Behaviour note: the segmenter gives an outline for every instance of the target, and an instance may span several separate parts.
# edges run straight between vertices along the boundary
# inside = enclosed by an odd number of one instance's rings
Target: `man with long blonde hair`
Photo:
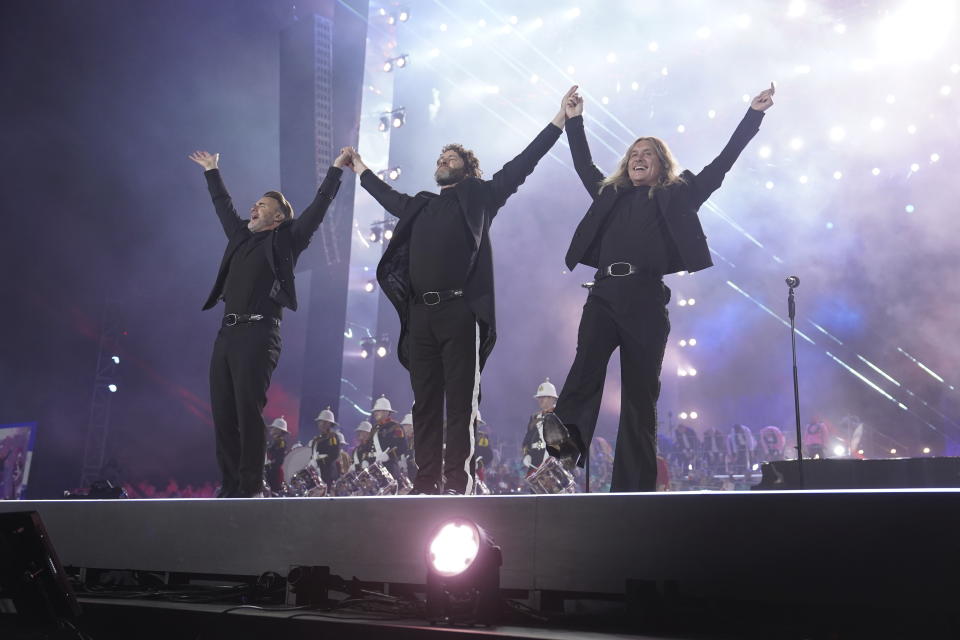
[[[575,168],[593,202],[577,228],[566,256],[566,265],[571,270],[579,263],[597,269],[581,318],[576,356],[559,397],[556,412],[583,453],[587,451],[596,426],[609,357],[620,346],[621,368],[621,411],[614,463],[611,491],[654,491],[656,486],[656,404],[660,390],[660,372],[670,326],[666,307],[671,295],[662,276],[680,271],[695,272],[713,265],[698,215],[699,208],[719,186],[737,158],[756,133],[775,92],[772,82],[770,88],[758,94],[721,154],[697,174],[681,171],[666,144],[656,137],[639,137],[627,150],[616,171],[607,177],[593,164],[583,127],[583,99],[577,93],[566,99],[567,134]]]

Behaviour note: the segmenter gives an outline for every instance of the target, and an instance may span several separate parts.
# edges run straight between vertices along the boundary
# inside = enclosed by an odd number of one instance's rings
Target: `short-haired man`
[[[329,170],[313,201],[295,220],[292,207],[280,191],[268,191],[251,206],[249,220],[240,219],[218,169],[219,155],[197,150],[188,157],[202,167],[216,212],[228,241],[214,286],[202,309],[210,309],[223,299],[225,313],[214,346],[210,368],[211,403],[215,429],[217,459],[221,474],[220,497],[258,497],[262,495],[265,448],[265,426],[262,415],[272,374],[278,362],[281,346],[279,329],[284,306],[294,312],[298,308],[292,269],[319,226],[339,188],[342,168],[350,156],[342,151]]]

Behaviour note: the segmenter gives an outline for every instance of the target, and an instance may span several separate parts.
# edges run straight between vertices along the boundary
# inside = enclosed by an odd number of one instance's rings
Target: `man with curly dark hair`
[[[391,188],[369,170],[355,150],[349,163],[360,177],[361,185],[389,212],[400,220],[377,268],[377,281],[400,315],[401,333],[397,349],[400,362],[409,370],[415,399],[413,410],[415,456],[418,472],[413,493],[439,493],[442,482],[446,494],[470,494],[474,488],[474,431],[479,401],[480,373],[496,339],[492,254],[488,230],[495,216],[558,139],[566,120],[564,104],[575,91],[575,86],[562,98],[560,111],[527,148],[487,180],[483,180],[475,154],[458,144],[445,145],[438,159],[434,176],[441,194],[422,192],[410,197]],[[447,421],[445,456],[443,450],[444,404]]]

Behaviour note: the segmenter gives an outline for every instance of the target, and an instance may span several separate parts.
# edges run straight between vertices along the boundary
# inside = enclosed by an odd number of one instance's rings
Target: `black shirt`
[[[432,199],[414,221],[410,241],[410,275],[413,292],[418,295],[428,292],[460,289],[465,286],[468,273],[470,256],[473,252],[473,240],[465,221],[454,188],[441,190],[441,195]]]
[[[282,309],[269,295],[274,282],[275,276],[267,260],[266,252],[271,250],[272,230],[255,233],[238,246],[230,260],[224,288],[225,314],[259,314],[280,319],[282,315]]]
[[[661,275],[670,272],[670,265],[676,262],[677,250],[655,199],[649,197],[649,186],[636,186],[624,190],[611,211],[600,241],[599,263],[601,268],[617,262],[629,262],[642,271]]]

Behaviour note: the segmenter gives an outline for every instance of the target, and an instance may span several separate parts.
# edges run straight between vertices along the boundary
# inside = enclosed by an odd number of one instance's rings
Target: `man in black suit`
[[[656,404],[660,390],[659,377],[669,329],[667,308],[671,293],[662,280],[663,275],[682,271],[695,272],[713,265],[698,215],[699,207],[720,187],[725,175],[758,129],[764,113],[773,103],[774,85],[753,98],[752,105],[719,156],[699,173],[681,172],[664,141],[653,137],[638,138],[628,149],[616,172],[607,178],[592,162],[583,125],[583,98],[573,94],[566,103],[567,134],[575,168],[593,203],[578,226],[566,256],[566,265],[571,270],[579,263],[598,269],[582,312],[576,356],[559,397],[556,412],[583,453],[587,451],[595,429],[607,365],[613,350],[620,346],[621,368],[621,411],[611,487],[611,491],[654,491],[656,486]]]
[[[421,192],[413,196],[399,193],[377,178],[354,151],[350,165],[360,176],[361,185],[390,213],[400,220],[377,268],[377,280],[399,314],[402,329],[397,352],[401,363],[409,370],[415,399],[413,410],[415,451],[418,473],[412,493],[437,493],[443,479],[445,493],[461,494],[473,492],[475,427],[480,389],[480,373],[496,339],[492,253],[488,231],[495,216],[558,139],[566,120],[564,105],[575,90],[575,86],[564,96],[559,112],[526,149],[487,180],[482,180],[479,163],[473,153],[457,144],[447,145],[439,156],[435,176],[441,194]],[[446,455],[442,450],[445,401],[447,422]]]
[[[339,188],[343,165],[349,155],[342,152],[334,162],[310,206],[295,220],[290,202],[279,191],[268,191],[251,206],[249,221],[240,218],[225,187],[218,168],[219,155],[197,150],[188,157],[202,167],[216,212],[228,240],[215,284],[203,308],[210,309],[222,299],[225,305],[223,321],[214,345],[210,369],[211,404],[215,428],[217,459],[221,474],[220,497],[257,497],[262,496],[265,448],[265,426],[262,415],[272,374],[278,362],[281,346],[279,330],[283,308],[297,309],[293,270],[298,258],[319,226]]]

